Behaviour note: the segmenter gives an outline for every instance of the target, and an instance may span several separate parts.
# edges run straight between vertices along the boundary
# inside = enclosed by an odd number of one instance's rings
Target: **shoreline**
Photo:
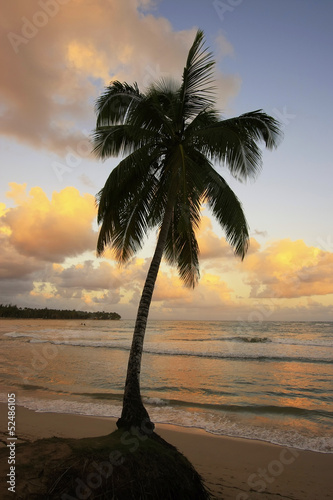
[[[154,419],[153,409],[150,414],[155,425],[163,427],[163,425],[173,427],[176,432],[178,429],[186,431],[187,430],[192,433],[202,433],[216,437],[222,437],[253,442],[259,442],[282,447],[295,449],[301,451],[311,451],[315,453],[326,454],[333,454],[333,438],[328,438],[329,434],[325,436],[318,436],[314,439],[331,439],[326,448],[318,449],[309,443],[311,447],[302,447],[283,441],[270,440],[270,436],[264,437],[257,435],[228,434],[227,428],[224,434],[222,429],[220,429],[221,432],[214,432],[200,425],[192,425],[180,422],[167,423],[158,417]],[[71,404],[60,407],[59,409],[53,406],[44,405],[42,401],[57,401],[51,397],[45,399],[45,394],[40,401],[30,394],[29,399],[39,402],[31,405],[27,401],[23,402],[17,400],[16,405],[39,414],[61,414],[71,416],[101,419],[115,420],[120,416],[120,406],[114,407],[112,414],[103,415],[103,412],[94,413],[93,403],[82,403],[88,407],[82,408],[81,406],[76,413],[76,407]],[[0,398],[0,405],[6,405],[5,400],[5,389],[0,386],[0,392],[3,397]]]
[[[288,448],[266,442],[240,438],[214,435],[200,429],[163,424],[156,424],[155,431],[181,451],[192,463],[205,480],[208,486],[218,499],[232,500],[262,500],[268,497],[272,500],[292,499],[297,500],[324,500],[333,499],[333,491],[331,494],[331,475],[333,468],[333,454],[329,454]],[[41,413],[16,405],[16,433],[18,437],[17,445],[23,441],[33,441],[44,438],[56,437],[77,439],[107,435],[116,429],[116,418],[59,413]],[[1,448],[5,447],[7,423],[7,404],[0,402]],[[0,482],[4,481],[9,466],[5,463],[1,465]]]

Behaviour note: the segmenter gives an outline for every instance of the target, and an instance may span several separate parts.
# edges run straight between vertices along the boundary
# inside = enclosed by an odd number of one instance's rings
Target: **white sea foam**
[[[160,398],[154,397],[145,397],[147,398],[143,398],[144,405],[145,404],[157,406],[167,406],[168,404],[168,402],[167,401]]]
[[[325,453],[333,453],[333,438],[329,436],[319,436],[315,437],[291,430],[272,427],[271,425],[259,423],[255,425],[247,423],[233,414],[226,413],[190,411],[169,406],[166,401],[156,398],[146,398],[146,402],[149,406],[149,413],[153,421],[157,424],[169,424],[183,427],[201,429],[209,433],[216,435],[235,437],[269,442],[274,444]],[[40,413],[62,413],[103,417],[119,418],[121,413],[121,406],[107,402],[95,401],[91,403],[58,399],[39,399],[20,397],[17,404]],[[0,402],[7,402],[7,394],[0,394]]]
[[[201,346],[197,349],[170,348],[162,343],[158,345],[152,343],[146,342],[144,352],[148,354],[152,354],[170,356],[189,356],[222,359],[258,360],[285,361],[325,362],[333,362],[333,345],[329,348],[316,353],[314,352],[311,358],[308,352],[303,354],[296,351],[294,356],[290,355],[287,358],[284,349],[279,352],[275,349],[268,348],[257,343],[248,342],[245,347],[239,350],[229,348],[226,352],[211,350],[203,350]],[[106,340],[99,341],[87,340],[58,340],[42,339],[36,336],[36,338],[32,338],[29,342],[34,344],[43,343],[50,343],[55,345],[64,346],[98,348],[117,349],[130,351],[130,342]]]
[[[25,338],[23,337],[30,338],[36,338],[40,339],[40,336],[39,336],[35,334],[27,333],[22,333],[14,331],[15,332],[9,332],[4,334],[4,336],[14,338]]]

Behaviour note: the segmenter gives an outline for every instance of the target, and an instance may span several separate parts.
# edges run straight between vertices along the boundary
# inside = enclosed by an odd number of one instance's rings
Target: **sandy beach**
[[[234,500],[263,499],[279,500],[283,499],[304,500],[324,500],[333,498],[332,485],[333,454],[325,454],[286,448],[262,442],[217,436],[198,430],[160,424],[156,428],[157,433],[180,450],[193,464],[205,480],[207,485],[218,499]],[[39,439],[52,437],[73,438],[95,437],[109,434],[116,428],[114,419],[55,413],[38,413],[19,406],[16,409],[16,428],[19,441],[35,441]],[[1,403],[1,447],[6,447],[7,406]],[[1,492],[7,493],[6,476],[9,471],[9,465],[2,458],[1,465]],[[18,484],[20,468],[30,459],[26,455],[20,458],[20,450],[17,443],[16,474]]]

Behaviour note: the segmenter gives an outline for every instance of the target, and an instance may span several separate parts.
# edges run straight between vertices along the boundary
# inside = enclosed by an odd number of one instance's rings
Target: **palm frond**
[[[103,188],[97,195],[98,212],[97,217],[98,224],[102,223],[99,236],[97,248],[98,254],[102,254],[106,246],[110,245],[114,249],[119,260],[125,262],[141,245],[139,240],[146,234],[152,212],[151,206],[158,183],[155,173],[158,163],[159,151],[146,146],[134,152],[122,160],[111,172]],[[124,248],[121,252],[121,244]]]
[[[202,151],[212,160],[226,165],[234,177],[240,180],[245,180],[248,178],[255,178],[261,170],[262,164],[262,151],[259,144],[263,141],[268,149],[277,147],[281,137],[281,133],[279,127],[279,122],[273,118],[258,110],[253,112],[247,113],[235,118],[220,121],[206,125],[193,132],[193,139],[198,147],[202,146]]]
[[[220,120],[219,113],[213,108],[206,108],[197,114],[189,124],[185,128],[185,135],[191,140],[196,137],[196,132],[204,131],[206,128],[215,126]]]
[[[228,127],[230,123],[232,127],[235,126],[239,129],[244,129],[251,138],[258,142],[263,141],[268,149],[272,149],[277,147],[282,137],[281,126],[280,122],[274,118],[268,115],[259,109],[254,111],[243,114],[238,117],[225,120],[222,122]]]
[[[173,97],[165,93],[158,92],[152,87],[147,93],[146,97],[139,103],[130,115],[129,122],[134,127],[142,130],[146,130],[154,133],[156,138],[162,139],[164,137],[172,135],[172,124],[169,117],[170,101]]]
[[[204,201],[206,201],[213,214],[216,218],[225,232],[226,238],[229,243],[234,249],[235,254],[243,259],[247,251],[249,243],[249,235],[248,226],[242,206],[240,202],[235,194],[223,178],[212,168],[207,174],[207,188],[204,197]]]
[[[168,261],[172,264],[176,264],[180,277],[186,286],[194,287],[197,283],[200,275],[199,270],[199,250],[196,238],[195,231],[199,226],[201,215],[200,209],[203,194],[205,191],[205,175],[200,163],[201,158],[194,149],[187,151],[180,145],[178,165],[179,165],[177,182],[179,189],[176,201],[174,205],[173,218],[169,232],[165,250],[165,255]]]
[[[116,259],[120,262],[123,263],[129,260],[142,246],[144,238],[147,234],[148,230],[148,223],[150,215],[150,203],[153,198],[157,184],[157,180],[151,173],[147,178],[145,182],[138,186],[135,194],[118,204],[117,209],[109,209],[104,215],[102,224],[99,235],[97,248],[98,254],[102,254],[106,246],[110,245],[115,252]]]
[[[100,127],[96,127],[93,137],[93,143],[94,147],[93,152],[97,157],[103,159],[131,154],[137,149],[155,142],[156,136],[153,132],[144,128],[140,128],[127,124],[113,125]]]
[[[200,276],[199,267],[199,250],[194,229],[197,227],[200,216],[200,208],[191,202],[189,207],[187,203],[185,208],[182,204],[177,204],[173,213],[173,217],[166,244],[165,251],[165,256],[168,262],[173,265],[177,265],[179,276],[186,286],[193,287],[197,284]]]
[[[109,86],[105,88],[104,92],[96,101],[95,109],[97,116],[97,120],[96,124],[97,128],[106,126],[125,123],[126,117],[133,106],[134,107],[143,97],[140,92],[137,84],[130,85],[125,82],[114,81]]]
[[[196,286],[200,278],[199,255],[199,248],[193,226],[189,224],[188,231],[179,234],[177,244],[179,248],[177,259],[177,267],[179,275],[185,286],[193,288]]]
[[[212,76],[215,63],[211,52],[207,52],[204,45],[204,36],[203,31],[198,30],[194,42],[190,49],[185,67],[183,73],[182,84],[179,92],[181,104],[180,112],[181,114],[180,119],[188,120],[204,109],[211,106],[214,101],[214,92],[215,88],[212,84],[214,80]]]

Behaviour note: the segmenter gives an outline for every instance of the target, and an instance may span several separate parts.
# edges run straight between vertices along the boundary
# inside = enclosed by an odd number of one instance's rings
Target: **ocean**
[[[205,429],[208,433],[260,440],[285,446],[333,454],[333,322],[273,322],[211,321],[149,321],[146,335],[141,377],[141,388],[144,401],[153,422]],[[41,412],[59,412],[88,415],[120,417],[122,395],[134,322],[129,320],[112,321],[84,320],[0,320],[0,401],[7,402],[7,393],[16,393],[17,404]]]

